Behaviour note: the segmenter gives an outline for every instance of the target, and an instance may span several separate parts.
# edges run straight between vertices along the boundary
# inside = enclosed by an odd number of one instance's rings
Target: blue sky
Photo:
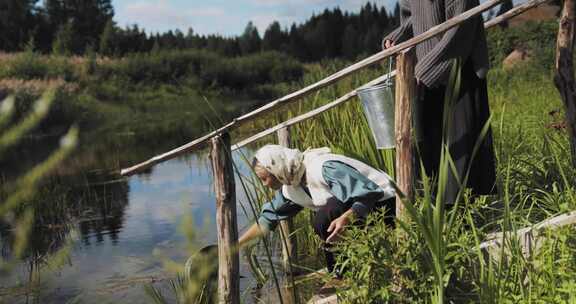
[[[261,33],[272,21],[277,20],[285,27],[295,22],[303,22],[313,14],[320,12],[327,8],[333,8],[337,6],[344,10],[356,12],[367,2],[375,3],[380,6],[385,4],[391,11],[397,0],[377,0],[373,1],[357,0],[213,0],[209,1],[191,0],[113,0],[115,11],[115,21],[121,26],[137,24],[148,32],[162,32],[172,29],[179,29],[185,33],[190,26],[196,33],[205,34],[221,34],[226,36],[237,35],[242,33],[248,21],[253,21]]]

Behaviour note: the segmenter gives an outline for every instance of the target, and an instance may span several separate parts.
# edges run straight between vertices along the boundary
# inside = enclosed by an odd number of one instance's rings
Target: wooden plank
[[[412,47],[422,42],[440,34],[481,13],[499,4],[503,0],[489,0],[443,23],[433,27],[420,35],[390,48],[377,53],[335,73],[311,85],[300,90],[275,100],[266,105],[233,120],[232,122],[216,130],[189,143],[139,164],[129,168],[121,170],[121,175],[126,176],[140,172],[156,164],[179,156],[196,148],[212,137],[228,131],[278,108],[280,106],[293,102],[351,75],[356,72],[374,65],[386,58]]]
[[[186,154],[205,142],[210,139],[223,133],[232,128],[237,122],[233,121],[232,122],[222,127],[199,138],[189,143],[167,152],[160,155],[154,157],[144,162],[138,164],[134,166],[121,170],[121,176],[129,176],[147,169],[155,165],[160,163]]]
[[[485,252],[491,257],[498,258],[502,251],[502,244],[505,244],[511,237],[510,233],[513,233],[519,244],[525,257],[528,257],[537,251],[540,247],[542,243],[542,238],[545,237],[544,231],[548,229],[553,230],[563,227],[576,225],[576,211],[563,214],[545,220],[531,227],[526,227],[513,232],[508,232],[506,235],[501,232],[489,234],[486,238],[486,241],[480,244],[480,249]]]
[[[331,295],[324,297],[316,295],[311,299],[308,302],[308,304],[337,304],[338,302],[338,300],[337,295],[333,294],[335,295]]]
[[[282,247],[283,261],[283,265],[285,273],[292,274],[292,261],[297,260],[297,244],[295,235],[293,233],[294,229],[292,219],[280,221],[280,225],[281,233],[283,238]],[[290,147],[290,134],[289,127],[285,127],[277,131],[278,144],[285,147]]]
[[[416,83],[414,70],[416,61],[413,51],[408,50],[397,55],[397,69],[395,97],[395,130],[396,152],[396,181],[399,189],[404,195],[406,200],[411,200],[412,196],[414,179],[413,172],[413,158],[412,123],[412,106],[416,96]],[[399,195],[397,195],[396,204],[396,218],[405,219],[405,208]]]
[[[559,29],[557,39],[557,43],[554,82],[560,94],[565,107],[566,119],[571,145],[572,166],[576,167],[576,88],[574,76],[574,66],[573,62],[574,46],[574,39],[576,22],[575,15],[575,0],[564,0],[562,13],[559,23]]]
[[[218,274],[218,303],[223,304],[240,304],[239,274],[239,257],[236,250],[238,239],[237,217],[236,210],[235,186],[232,157],[230,147],[230,135],[227,133],[211,138],[211,160],[214,179],[214,185],[216,200],[216,214],[218,245],[219,273]]]

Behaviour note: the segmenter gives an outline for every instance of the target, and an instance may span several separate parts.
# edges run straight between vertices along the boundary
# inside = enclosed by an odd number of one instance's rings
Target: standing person
[[[253,168],[263,185],[277,191],[275,198],[270,202],[263,205],[258,221],[247,230],[239,239],[239,246],[243,246],[251,240],[261,236],[276,227],[279,221],[292,217],[306,207],[315,211],[312,224],[315,232],[327,245],[324,249],[328,271],[334,273],[335,259],[333,253],[328,250],[329,244],[337,240],[340,233],[355,219],[361,221],[375,209],[385,207],[394,210],[395,191],[388,175],[357,160],[340,155],[330,153],[328,148],[309,150],[303,152],[277,145],[267,145],[257,151],[253,163]]]
[[[458,179],[451,173],[445,194],[445,202],[453,204],[460,189],[458,180],[464,179],[467,168],[472,165],[467,185],[475,195],[492,194],[495,190],[495,164],[491,129],[485,136],[478,151],[472,160],[473,149],[490,115],[489,111],[486,76],[489,66],[486,37],[482,17],[478,15],[443,33],[420,43],[416,47],[416,60],[415,75],[418,86],[418,99],[420,136],[421,140],[418,144],[420,155],[428,176],[437,176],[442,142],[442,120],[444,108],[444,97],[453,62],[457,59],[461,62],[461,83],[459,96],[452,106],[452,121],[450,130],[446,130],[449,138],[447,143],[458,174]],[[383,39],[383,48],[388,48],[420,34],[478,5],[479,0],[399,0],[401,24],[398,28]]]

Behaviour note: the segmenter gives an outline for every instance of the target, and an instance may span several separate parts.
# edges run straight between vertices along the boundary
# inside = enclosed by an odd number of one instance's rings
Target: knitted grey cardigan
[[[452,59],[457,58],[464,60],[471,58],[476,73],[480,78],[484,78],[489,68],[489,63],[486,38],[483,23],[483,18],[478,15],[443,33],[421,43],[416,46],[417,64],[415,68],[415,77],[428,87],[434,87],[441,84],[446,84],[450,73]],[[422,33],[433,27],[478,5],[479,0],[399,0],[401,15],[401,25],[382,40],[391,40],[397,44]]]

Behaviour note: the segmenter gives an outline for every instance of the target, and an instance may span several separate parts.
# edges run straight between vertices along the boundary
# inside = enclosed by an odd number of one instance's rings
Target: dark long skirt
[[[493,194],[495,190],[495,165],[492,134],[490,129],[482,141],[481,146],[472,159],[473,149],[490,114],[489,109],[486,79],[479,78],[474,71],[472,63],[469,59],[461,68],[461,86],[458,100],[453,104],[452,123],[449,133],[449,140],[450,154],[453,160],[460,180],[464,178],[467,168],[471,165],[468,181],[466,186],[471,189],[473,194],[480,195]],[[418,100],[420,129],[421,135],[418,145],[421,158],[428,176],[437,176],[440,158],[442,137],[442,120],[444,108],[444,100],[446,85],[433,88],[420,87]],[[445,202],[449,204],[454,202],[461,186],[454,175],[450,174],[445,195]]]

